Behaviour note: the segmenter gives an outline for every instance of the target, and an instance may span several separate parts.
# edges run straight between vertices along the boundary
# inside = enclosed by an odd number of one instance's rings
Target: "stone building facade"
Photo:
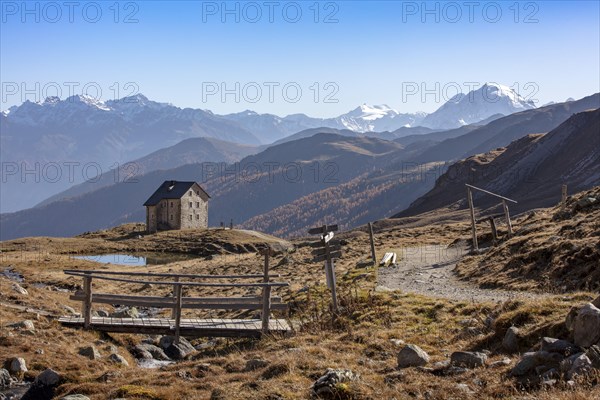
[[[146,221],[147,231],[150,233],[162,230],[185,229],[199,229],[208,227],[208,201],[210,197],[199,184],[195,182],[165,181],[152,195],[144,204],[146,208]]]

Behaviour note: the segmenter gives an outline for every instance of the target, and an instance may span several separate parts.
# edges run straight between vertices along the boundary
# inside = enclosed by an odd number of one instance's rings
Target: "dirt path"
[[[405,292],[417,293],[433,297],[441,297],[455,300],[481,302],[501,302],[517,298],[538,298],[542,295],[526,292],[489,289],[483,289],[457,278],[453,272],[456,263],[469,251],[464,247],[456,247],[450,248],[438,245],[426,245],[428,246],[411,247],[405,248],[402,254],[398,254],[399,260],[394,267],[381,267],[378,272],[378,290],[399,289]]]

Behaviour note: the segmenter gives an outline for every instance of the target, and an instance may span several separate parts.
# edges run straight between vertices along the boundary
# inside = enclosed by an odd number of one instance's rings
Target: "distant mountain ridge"
[[[517,200],[517,204],[510,206],[514,211],[522,211],[537,207],[545,207],[554,205],[560,200],[562,184],[568,183],[570,193],[579,192],[600,184],[600,109],[576,113],[547,134],[530,134],[510,143],[507,147],[499,148],[483,154],[477,154],[452,165],[445,174],[440,177],[432,190],[418,199],[407,209],[399,213],[395,217],[412,216],[438,209],[443,207],[466,208],[464,183],[468,183]],[[498,203],[497,199],[477,192],[475,198],[477,206],[485,209]]]
[[[426,116],[421,123],[422,126],[428,127],[434,129],[449,129],[480,122],[496,114],[509,115],[517,112],[536,108],[535,104],[531,101],[525,99],[512,89],[508,87],[494,83],[486,83],[481,87],[466,94],[461,93],[454,96],[434,112]]]

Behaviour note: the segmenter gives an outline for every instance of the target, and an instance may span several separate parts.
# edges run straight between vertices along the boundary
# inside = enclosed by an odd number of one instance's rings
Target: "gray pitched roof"
[[[150,197],[144,204],[144,206],[153,206],[157,204],[160,200],[165,199],[179,199],[184,196],[187,192],[193,185],[198,183],[191,181],[176,181],[170,180],[164,182]],[[202,187],[198,184],[202,192],[209,198],[211,198]]]

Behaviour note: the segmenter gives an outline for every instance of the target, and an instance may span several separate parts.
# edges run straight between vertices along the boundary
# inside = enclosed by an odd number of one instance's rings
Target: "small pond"
[[[197,258],[196,256],[185,254],[147,253],[149,254],[113,254],[91,255],[73,256],[73,258],[97,262],[99,263],[108,264],[131,266],[159,265],[173,262],[189,260]]]

